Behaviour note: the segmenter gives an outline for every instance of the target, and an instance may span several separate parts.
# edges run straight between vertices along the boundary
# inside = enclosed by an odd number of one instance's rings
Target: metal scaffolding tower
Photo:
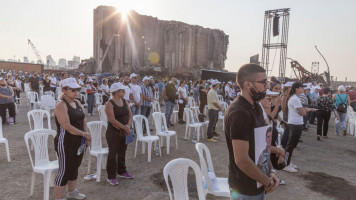
[[[285,78],[287,51],[288,36],[289,24],[290,8],[286,8],[282,9],[270,10],[265,11],[264,20],[263,42],[262,59],[262,67],[264,67],[267,73],[267,76],[270,76],[273,68],[270,64],[270,50],[275,48],[275,51],[280,50],[279,69],[279,75],[280,79],[284,80]],[[271,38],[277,36],[279,37],[277,43],[271,43]],[[281,33],[279,33],[279,26],[281,20]],[[271,33],[272,29],[274,31]]]

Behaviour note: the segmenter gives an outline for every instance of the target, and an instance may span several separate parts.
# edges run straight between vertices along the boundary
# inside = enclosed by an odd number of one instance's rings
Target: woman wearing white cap
[[[346,136],[346,126],[347,108],[347,104],[349,107],[350,103],[350,98],[348,94],[346,92],[346,88],[342,85],[341,84],[338,88],[338,93],[333,96],[333,100],[335,103],[336,110],[340,120],[338,122],[336,119],[335,124],[335,130],[337,135],[341,134],[340,133],[339,130],[339,126],[341,123],[341,128],[343,132],[343,135]]]
[[[107,102],[105,107],[105,111],[108,118],[108,126],[106,134],[107,144],[108,142],[109,151],[107,161],[107,169],[108,177],[107,181],[112,185],[117,185],[118,181],[116,178],[117,174],[120,178],[130,179],[134,177],[126,170],[125,160],[125,156],[127,148],[126,139],[126,135],[130,135],[130,126],[132,119],[132,115],[131,111],[129,107],[129,103],[124,99],[126,86],[125,86],[120,83],[115,83],[111,85],[110,91],[112,95],[112,99]]]
[[[86,86],[87,97],[88,107],[88,116],[94,115],[93,114],[93,110],[95,102],[95,97],[96,89],[93,84],[93,79],[91,78],[88,79],[88,84]]]
[[[57,127],[57,134],[54,139],[55,149],[57,153],[59,164],[59,169],[55,181],[55,186],[54,190],[56,199],[65,199],[64,194],[67,184],[68,188],[67,198],[82,199],[87,197],[83,194],[79,193],[76,187],[77,183],[78,169],[81,163],[86,146],[89,146],[91,140],[91,136],[88,130],[86,122],[84,110],[79,100],[76,100],[80,87],[74,78],[67,78],[62,81],[62,92],[61,101],[56,105],[55,112],[55,120]]]

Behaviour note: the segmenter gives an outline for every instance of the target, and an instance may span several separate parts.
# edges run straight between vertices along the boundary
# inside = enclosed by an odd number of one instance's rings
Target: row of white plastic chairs
[[[175,159],[166,164],[164,168],[163,173],[166,185],[168,189],[170,200],[176,199],[189,200],[188,184],[188,180],[187,182],[189,168],[192,168],[195,174],[196,186],[199,200],[205,200],[207,194],[211,194],[215,196],[230,197],[229,187],[227,178],[216,177],[212,161],[210,152],[208,148],[205,144],[201,143],[196,143],[195,148],[198,153],[200,162],[200,167],[193,161],[189,159],[183,158]],[[173,196],[172,193],[170,183],[172,184],[173,192]]]

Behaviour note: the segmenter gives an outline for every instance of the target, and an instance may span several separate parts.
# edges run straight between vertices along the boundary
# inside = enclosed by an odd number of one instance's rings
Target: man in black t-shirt
[[[163,98],[165,102],[166,107],[166,111],[165,114],[167,126],[175,126],[171,123],[170,119],[173,112],[174,108],[176,104],[175,101],[177,98],[177,90],[176,88],[177,80],[176,78],[172,78],[171,82],[166,85],[166,86],[163,90]]]
[[[40,79],[39,78],[37,72],[35,72],[33,76],[29,78],[29,86],[31,91],[37,92],[38,95],[40,95],[39,92]]]
[[[265,96],[268,87],[267,76],[264,69],[260,66],[255,64],[246,64],[240,68],[237,74],[237,81],[242,91],[240,96],[233,102],[229,106],[225,114],[225,132],[227,145],[229,152],[229,175],[228,182],[231,189],[231,199],[237,200],[244,199],[264,199],[265,192],[272,192],[279,186],[279,181],[275,174],[273,169],[270,171],[269,176],[264,174],[255,164],[255,150],[255,144],[254,129],[266,125],[263,115],[263,111],[259,103]],[[257,188],[257,182],[261,183],[264,187]]]

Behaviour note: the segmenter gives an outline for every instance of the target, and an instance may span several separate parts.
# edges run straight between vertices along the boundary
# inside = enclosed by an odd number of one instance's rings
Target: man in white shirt
[[[57,81],[58,83],[56,76],[55,78],[54,73],[51,73],[50,80],[51,82],[50,87],[52,92],[56,93]]]
[[[133,100],[133,104],[131,107],[131,111],[133,116],[139,114],[140,114],[140,108],[142,104],[142,100],[143,100],[141,88],[137,83],[137,75],[134,73],[133,72],[130,76],[131,83],[129,85],[131,90],[130,91],[130,98],[132,102]]]
[[[85,94],[86,90],[86,85],[84,81],[85,81],[85,77],[84,74],[80,74],[79,77],[81,78],[78,79],[78,83],[81,87],[80,93],[81,93]]]
[[[129,76],[125,76],[123,79],[123,83],[122,83],[125,87],[125,94],[124,98],[127,102],[128,100],[128,103],[131,103],[130,97],[131,89],[129,85],[130,83],[130,78]]]

